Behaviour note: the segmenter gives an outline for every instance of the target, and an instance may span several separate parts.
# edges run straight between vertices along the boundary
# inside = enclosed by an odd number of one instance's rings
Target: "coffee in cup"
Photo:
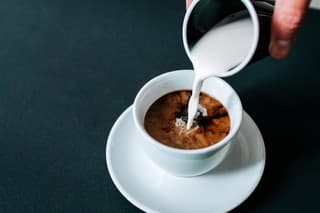
[[[144,124],[145,129],[154,139],[163,144],[172,147],[182,149],[198,149],[207,147],[215,144],[224,139],[228,134],[230,130],[230,118],[227,109],[218,100],[203,92],[200,93],[199,106],[191,128],[187,129],[188,111],[188,104],[191,94],[191,90],[178,90],[165,94],[154,102],[150,107],[145,115]]]

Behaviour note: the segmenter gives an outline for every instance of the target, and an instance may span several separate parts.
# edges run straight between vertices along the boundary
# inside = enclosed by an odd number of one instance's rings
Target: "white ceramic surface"
[[[153,103],[162,96],[173,91],[187,89],[191,89],[193,84],[194,74],[193,70],[181,70],[177,71],[169,72],[156,77],[145,84],[145,86],[140,90],[135,99],[133,107],[133,114],[135,123],[142,137],[139,141],[141,146],[149,157],[158,165],[162,168],[171,173],[178,176],[194,176],[202,174],[209,171],[221,163],[228,151],[230,144],[238,132],[242,118],[242,107],[240,99],[234,90],[222,79],[214,77],[209,78],[205,81],[201,90],[218,99],[226,108],[229,113],[231,124],[230,132],[225,138],[218,143],[205,148],[193,150],[186,150],[174,148],[164,145],[157,141],[148,134],[144,128],[144,118],[147,111],[151,105]]]
[[[232,145],[229,153],[225,160],[214,170],[204,175],[190,178],[177,177],[169,174],[157,166],[144,154],[139,145],[141,139],[133,121],[132,108],[130,107],[118,118],[111,131],[107,143],[106,154],[107,164],[110,176],[118,189],[129,201],[142,210],[146,212],[173,213],[192,213],[197,212],[206,213],[225,212],[231,210],[243,202],[254,190],[258,184],[262,176],[265,164],[265,149],[263,139],[259,130],[252,119],[244,112],[242,124],[237,138]]]
[[[316,9],[320,9],[320,0],[312,0],[311,3],[310,8]]]

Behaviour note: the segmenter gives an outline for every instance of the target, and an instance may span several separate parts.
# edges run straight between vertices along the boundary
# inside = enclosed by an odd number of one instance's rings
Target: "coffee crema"
[[[201,92],[199,102],[199,106],[191,128],[187,130],[188,112],[188,104],[191,94],[191,90],[181,90],[177,91],[171,92],[161,97],[151,105],[146,114],[144,121],[144,126],[147,132],[155,139],[161,143],[171,147],[182,149],[198,149],[207,147],[217,143],[227,136],[230,130],[230,118],[226,109],[219,101],[205,93]]]

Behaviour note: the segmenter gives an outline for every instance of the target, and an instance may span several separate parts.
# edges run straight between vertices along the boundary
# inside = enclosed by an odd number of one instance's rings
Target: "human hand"
[[[310,2],[310,0],[275,0],[275,6],[274,13],[272,18],[271,31],[271,39],[269,47],[269,51],[271,56],[275,58],[280,59],[286,57],[291,49],[295,40],[297,33]]]
[[[271,40],[269,46],[269,51],[271,56],[278,59],[282,59],[288,55],[292,47],[296,37],[299,28],[302,22],[304,16],[309,6],[310,0],[275,0],[275,6],[274,13],[272,18],[271,31]],[[186,0],[186,7],[188,8],[192,1],[193,0]]]

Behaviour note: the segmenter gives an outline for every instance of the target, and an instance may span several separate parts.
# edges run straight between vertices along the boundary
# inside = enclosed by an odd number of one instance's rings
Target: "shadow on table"
[[[272,202],[272,198],[279,193],[286,189],[284,184],[291,177],[289,170],[295,169],[295,164],[299,162],[307,163],[307,156],[314,154],[320,149],[317,133],[319,116],[318,110],[320,109],[319,99],[320,83],[320,70],[318,66],[320,55],[320,42],[314,42],[316,38],[320,38],[320,29],[315,27],[314,23],[320,23],[320,11],[311,10],[309,13],[299,35],[297,43],[294,50],[287,59],[280,61],[276,61],[272,59],[267,59],[249,68],[247,75],[257,75],[258,72],[262,77],[256,77],[255,87],[246,89],[239,92],[245,108],[257,123],[264,137],[267,151],[267,157],[265,173],[258,187],[248,200],[238,207],[234,212],[249,212],[256,211],[268,203]],[[241,79],[246,79],[246,77],[241,77]]]

